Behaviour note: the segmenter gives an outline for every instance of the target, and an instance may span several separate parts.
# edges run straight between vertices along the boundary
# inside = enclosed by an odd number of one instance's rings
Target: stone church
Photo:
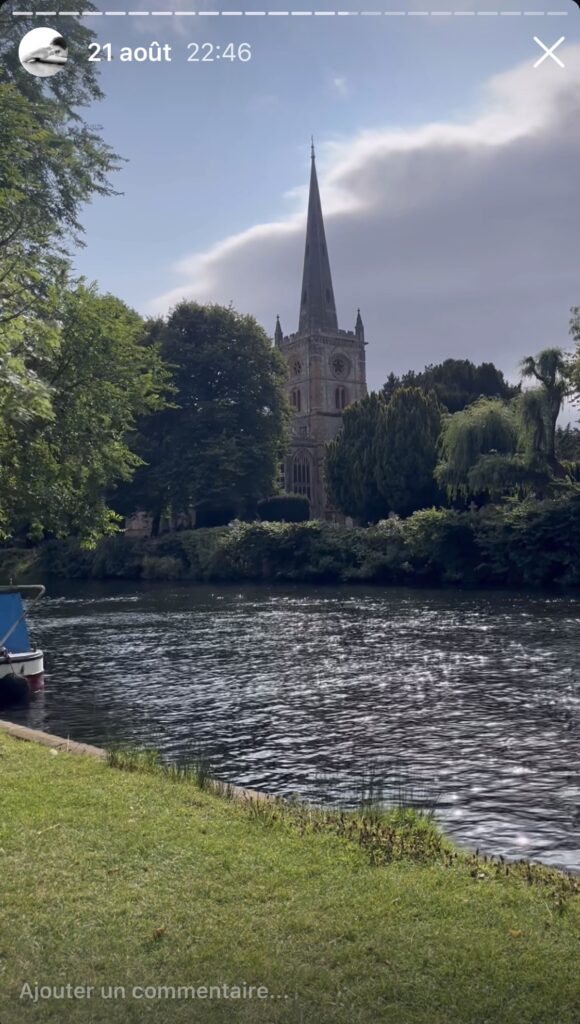
[[[339,329],[316,170],[314,147],[312,147],[310,185],[299,324],[297,333],[284,336],[279,318],[276,323],[274,341],[287,363],[289,371],[287,389],[293,412],[290,448],[284,461],[282,485],[287,492],[303,494],[310,498],[312,518],[337,520],[341,518],[330,506],[324,487],[323,468],[326,444],[335,438],[341,426],[343,409],[367,394],[364,329],[359,309],[354,332]]]

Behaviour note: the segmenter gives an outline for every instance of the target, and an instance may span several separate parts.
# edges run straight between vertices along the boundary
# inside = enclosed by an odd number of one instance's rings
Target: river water
[[[27,709],[13,710],[12,719],[64,736],[101,745],[140,745],[158,748],[168,759],[187,762],[204,750],[219,778],[286,796],[296,794],[317,802],[354,803],[371,788],[375,796],[432,807],[447,832],[462,844],[509,857],[527,857],[580,871],[580,601],[579,597],[477,592],[346,588],[218,586],[77,582],[52,587],[32,622],[34,637],[46,651],[48,670],[45,690]]]

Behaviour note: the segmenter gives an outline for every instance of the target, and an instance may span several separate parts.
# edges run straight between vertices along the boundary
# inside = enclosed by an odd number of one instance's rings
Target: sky
[[[87,245],[77,257],[77,270],[146,314],[164,313],[182,298],[224,303],[253,314],[271,335],[277,313],[286,334],[297,330],[311,134],[315,137],[320,184],[340,327],[352,329],[360,306],[366,329],[369,387],[379,387],[392,369],[397,373],[451,356],[493,361],[515,380],[520,359],[549,345],[567,346],[570,306],[580,302],[580,183],[580,10],[571,0],[508,0],[501,13],[495,3],[364,1],[347,10],[404,11],[398,15],[213,16],[201,11],[289,10],[283,3],[216,4],[141,0],[132,10],[198,10],[196,16],[103,16],[89,19],[100,43],[111,42],[115,60],[99,65],[105,98],[89,115],[126,162],[113,183],[124,194],[94,202],[83,214]],[[251,43],[251,61],[187,62],[189,42],[213,43],[215,57],[230,43]],[[172,45],[172,63],[121,63],[120,46],[145,46],[154,41]],[[549,47],[565,36],[556,52],[564,69],[549,56],[535,69],[544,52],[533,36]],[[297,10],[337,11],[333,4],[299,2]],[[120,0],[100,10],[124,9]]]

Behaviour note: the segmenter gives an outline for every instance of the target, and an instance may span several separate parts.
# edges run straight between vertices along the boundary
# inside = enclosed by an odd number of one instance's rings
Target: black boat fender
[[[30,687],[26,678],[15,674],[11,674],[0,678],[0,708],[5,708],[11,705],[27,703],[30,699]]]

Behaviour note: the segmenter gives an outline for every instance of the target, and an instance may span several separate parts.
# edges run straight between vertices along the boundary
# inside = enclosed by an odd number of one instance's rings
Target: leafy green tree
[[[410,387],[419,388],[426,392],[434,392],[442,406],[452,413],[462,410],[482,397],[495,397],[508,400],[514,397],[519,391],[519,387],[508,384],[502,372],[492,363],[483,363],[478,366],[466,359],[460,360],[450,358],[439,364],[430,364],[421,372],[409,371],[399,378],[391,372],[382,390],[388,401],[397,390]]]
[[[65,32],[72,58],[60,74],[47,79],[38,79],[23,70],[18,59],[18,44],[24,33],[34,26],[34,17],[14,19],[8,12],[0,14],[0,171],[0,277],[5,282],[7,272],[18,280],[20,275],[30,288],[19,289],[22,298],[28,289],[34,298],[43,282],[54,282],[54,273],[47,273],[46,261],[64,255],[70,242],[80,244],[82,232],[79,217],[80,207],[98,195],[111,195],[110,173],[118,167],[119,158],[80,114],[80,110],[102,97],[96,78],[96,65],[85,58],[95,34],[73,17],[60,27]],[[15,301],[15,307],[27,310],[27,306]],[[0,300],[6,304],[6,286]],[[88,3],[84,9],[96,10]]]
[[[144,324],[140,317],[116,297],[98,294],[95,288],[82,285],[61,294],[58,311],[59,345],[47,363],[39,366],[52,400],[46,415],[4,421],[0,452],[0,496],[4,519],[12,531],[38,538],[47,532],[60,536],[77,533],[89,541],[114,527],[115,517],[107,505],[106,493],[118,480],[128,480],[140,461],[128,445],[137,417],[162,407],[169,377],[155,346],[143,344]]]
[[[452,416],[446,423],[441,440],[441,456],[435,477],[451,499],[461,498],[494,499],[507,495],[542,497],[551,494],[561,486],[566,486],[575,475],[574,466],[563,466],[556,452],[557,420],[570,385],[570,369],[561,349],[546,349],[534,357],[527,357],[521,364],[523,376],[537,381],[540,386],[523,391],[509,406],[497,400],[483,400]]]
[[[495,496],[520,485],[522,467],[516,461],[518,441],[518,424],[514,408],[497,399],[482,399],[447,418],[444,423],[440,441],[440,460],[435,471],[435,478],[451,500]]]
[[[386,408],[385,401],[381,394],[371,393],[360,401],[351,405],[344,411],[342,426],[337,438],[327,446],[325,462],[325,478],[329,497],[336,508],[362,523],[375,522],[389,513],[389,508],[379,490],[376,472],[376,445]]]
[[[580,464],[580,428],[567,424],[564,428],[558,427],[556,431],[556,455],[560,462],[564,461],[573,462]]]
[[[437,500],[433,475],[436,463],[437,443],[441,425],[440,407],[433,393],[426,394],[419,389],[405,388],[395,391],[390,401],[386,402],[382,394],[374,393],[347,408],[344,414],[342,428],[336,440],[327,446],[325,473],[329,495],[337,508],[361,522],[375,522],[393,511],[404,516]]]
[[[34,362],[45,359],[59,342],[55,313],[59,292],[65,287],[68,269],[67,250],[79,242],[82,231],[79,221],[80,208],[97,195],[110,195],[109,174],[118,166],[118,158],[78,111],[102,97],[96,79],[96,65],[84,59],[94,34],[74,18],[51,23],[65,31],[72,57],[63,73],[41,81],[23,70],[18,59],[18,46],[23,34],[37,24],[33,16],[15,19],[9,10],[0,11],[0,275],[0,417],[19,418],[49,414],[50,396]],[[90,3],[83,9],[96,10]],[[82,52],[83,59],[73,59]]]
[[[171,406],[140,423],[137,450],[146,464],[136,472],[134,483],[120,494],[117,507],[126,513],[138,507],[150,512],[157,522],[163,513],[187,517],[204,507],[233,506],[241,515],[255,510],[256,501],[272,493],[285,441],[289,411],[284,392],[286,369],[283,359],[253,318],[237,313],[234,309],[183,302],[172,311],[167,320],[154,321],[148,334],[171,369],[174,392]]]
[[[106,520],[104,508],[97,513],[97,499],[91,500],[88,486],[79,485],[76,512],[70,488],[65,481],[67,463],[72,478],[70,443],[60,445],[56,436],[62,416],[58,386],[52,382],[55,369],[61,364],[60,345],[67,347],[67,311],[72,301],[68,283],[71,247],[81,244],[80,208],[95,196],[112,194],[109,178],[119,159],[81,115],[81,110],[102,96],[96,80],[96,65],[85,59],[94,36],[77,18],[52,19],[52,24],[66,35],[72,59],[60,75],[39,81],[21,68],[17,48],[24,33],[38,24],[33,15],[15,19],[9,11],[0,11],[0,268],[0,474],[1,480],[0,525],[7,534],[21,528],[37,534],[48,528],[60,532],[67,524],[89,533]],[[96,10],[90,3],[83,9]],[[75,471],[82,476],[80,464]]]
[[[541,351],[537,356],[528,356],[522,361],[521,368],[523,377],[537,381],[540,386],[523,392],[519,400],[519,409],[522,427],[522,438],[526,460],[531,466],[545,463],[553,477],[560,478],[566,474],[556,455],[556,433],[557,421],[570,386],[570,377],[568,364],[561,349],[557,348],[549,348]]]
[[[434,392],[425,393],[420,388],[403,388],[396,391],[386,406],[375,443],[376,477],[379,492],[389,510],[405,516],[432,503],[437,498],[434,480],[434,472],[437,460],[437,443],[441,428],[441,410]]]
[[[571,357],[568,368],[569,372],[571,398],[577,405],[580,401],[580,306],[576,306],[571,309],[570,333],[575,346],[575,350]]]
[[[51,245],[50,215],[44,223],[41,208],[33,210],[35,191],[42,189],[43,167],[36,157],[48,149],[46,135],[38,125],[31,104],[22,98],[13,86],[0,86],[0,260],[0,419],[3,423],[50,415],[50,394],[38,370],[38,363],[48,359],[58,343],[58,332],[55,320],[55,301],[66,271],[66,265],[60,253],[54,251]]]
[[[38,20],[35,16],[14,18],[10,10],[0,10],[0,89],[8,87],[23,100],[38,129],[45,133],[45,146],[37,151],[34,171],[39,177],[35,189],[29,188],[27,198],[32,208],[44,210],[45,216],[60,227],[61,232],[82,233],[78,215],[82,205],[96,195],[110,195],[114,192],[108,178],[118,165],[119,157],[102,139],[98,129],[87,122],[80,112],[104,97],[98,82],[98,63],[88,61],[89,47],[96,39],[96,35],[83,20],[72,16],[51,18],[50,25],[63,34],[68,44],[69,58],[65,69],[53,77],[40,79],[27,73],[21,66],[18,55],[19,43],[26,32],[38,26]],[[83,11],[98,11],[92,2],[83,3]],[[25,143],[25,136],[13,136],[13,145]],[[27,154],[28,167],[33,167]]]

